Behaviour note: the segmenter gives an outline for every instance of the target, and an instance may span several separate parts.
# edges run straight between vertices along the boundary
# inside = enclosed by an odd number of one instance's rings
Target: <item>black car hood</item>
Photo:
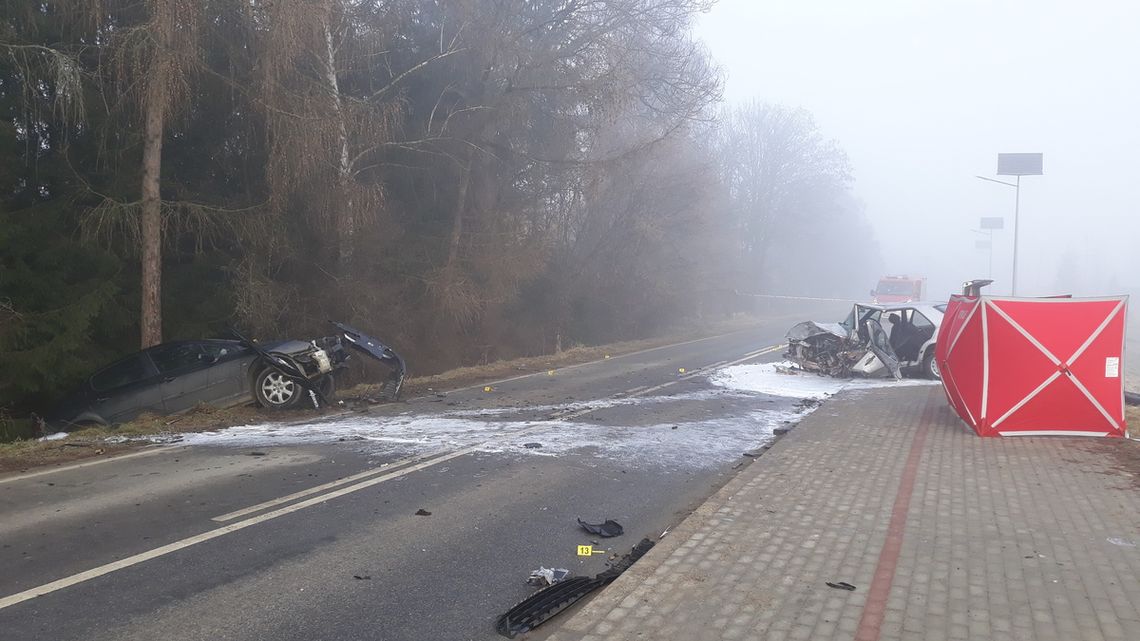
[[[343,323],[332,321],[332,324],[340,330],[346,344],[365,354],[382,362],[394,368],[401,380],[406,372],[406,366],[403,358],[388,346],[379,340]]]

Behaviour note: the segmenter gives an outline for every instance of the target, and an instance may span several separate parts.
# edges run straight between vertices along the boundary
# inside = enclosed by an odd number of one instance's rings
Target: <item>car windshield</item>
[[[910,281],[888,281],[884,280],[879,282],[876,293],[880,294],[895,295],[911,295],[914,291],[914,284]]]

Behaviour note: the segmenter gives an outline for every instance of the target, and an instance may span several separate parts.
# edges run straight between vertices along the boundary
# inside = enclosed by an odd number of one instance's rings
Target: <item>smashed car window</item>
[[[92,376],[91,381],[92,388],[97,391],[106,391],[141,381],[147,377],[146,366],[140,354],[131,358],[121,361]]]
[[[201,347],[208,360],[219,360],[227,356],[248,352],[248,348],[237,344],[215,343],[203,343]]]
[[[178,344],[164,345],[153,348],[148,352],[160,373],[167,373],[194,367],[204,362],[204,353],[198,343],[179,343]]]
[[[849,332],[855,327],[855,308],[853,307],[851,311],[848,315],[845,320],[839,324]]]

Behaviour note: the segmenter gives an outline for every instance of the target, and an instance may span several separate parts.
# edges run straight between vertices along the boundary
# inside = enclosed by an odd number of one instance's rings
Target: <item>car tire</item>
[[[332,373],[322,376],[316,383],[316,387],[330,403],[335,402],[333,398],[336,392],[337,386],[335,378]]]
[[[305,393],[304,388],[300,385],[272,367],[266,367],[255,378],[253,392],[254,398],[259,405],[269,410],[285,410],[296,406]]]
[[[934,350],[930,349],[923,360],[923,373],[927,378],[935,380],[941,380],[940,371],[934,357]]]

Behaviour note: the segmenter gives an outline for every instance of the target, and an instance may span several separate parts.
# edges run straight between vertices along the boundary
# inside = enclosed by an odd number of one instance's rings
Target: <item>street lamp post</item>
[[[998,175],[1012,175],[1016,177],[1016,183],[1011,183],[982,176],[975,176],[983,180],[1015,188],[1015,214],[1013,228],[1014,243],[1011,288],[1011,295],[1017,296],[1018,237],[1020,177],[1024,175],[1043,175],[1042,161],[1043,153],[1000,153],[998,157]]]

